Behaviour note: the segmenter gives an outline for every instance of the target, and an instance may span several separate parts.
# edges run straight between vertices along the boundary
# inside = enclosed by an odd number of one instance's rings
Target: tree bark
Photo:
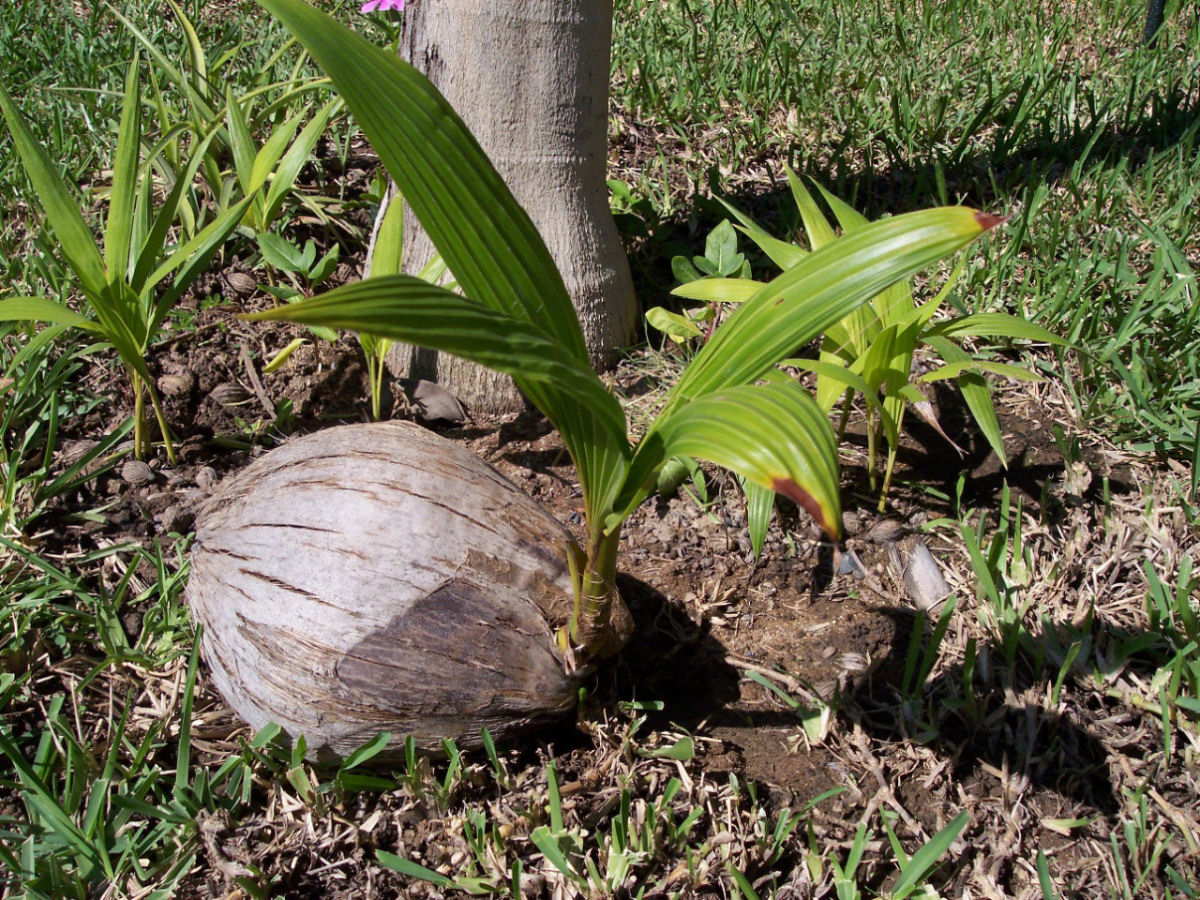
[[[463,118],[541,234],[560,269],[579,316],[594,365],[604,367],[633,336],[637,312],[628,263],[609,209],[606,179],[609,64],[613,0],[525,0],[482,4],[479,0],[410,0],[405,10],[401,54],[430,78]],[[387,358],[393,372],[402,378],[436,380],[459,397],[476,416],[488,417],[518,410],[525,404],[509,378],[458,359],[409,346],[396,346]],[[433,254],[432,245],[411,215],[405,225],[404,272],[417,273]]]

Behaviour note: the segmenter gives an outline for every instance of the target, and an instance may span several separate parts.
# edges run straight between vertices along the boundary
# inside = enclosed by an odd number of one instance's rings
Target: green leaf
[[[454,884],[453,880],[443,875],[409,860],[377,848],[376,857],[383,866],[408,876],[426,881],[439,888],[451,888]]]
[[[550,863],[556,867],[561,873],[571,878],[576,878],[576,873],[560,847],[557,837],[550,829],[543,825],[536,828],[530,835],[530,840],[534,844]]]
[[[957,384],[980,430],[1005,467],[1008,466],[999,425],[991,398],[991,389],[982,377],[970,371],[962,371],[957,378]],[[973,363],[972,358],[954,342],[942,337],[933,337],[926,334],[925,341],[949,364]]]
[[[648,310],[645,315],[648,324],[677,343],[683,344],[690,340],[701,337],[703,333],[691,319],[661,307],[655,307]]]
[[[398,193],[385,200],[387,207],[377,232],[369,263],[368,277],[400,274],[403,254],[404,214],[403,199]],[[438,279],[424,279],[436,282]]]
[[[949,338],[959,338],[971,336],[1002,337],[1031,340],[1069,347],[1070,342],[1031,322],[1002,313],[979,313],[936,323],[927,333],[937,336]]]
[[[185,193],[191,186],[201,163],[205,159],[208,148],[219,130],[219,126],[215,126],[194,148],[184,170],[176,174],[175,182],[165,202],[155,217],[153,224],[141,245],[130,283],[131,288],[140,296],[145,296],[155,282],[147,285],[147,280],[159,262],[172,228],[175,224]],[[149,186],[151,179],[147,173],[143,182]],[[171,270],[167,269],[158,278],[162,277]]]
[[[689,259],[683,256],[674,256],[671,261],[672,272],[677,280],[684,284],[706,277],[699,272]]]
[[[774,508],[775,496],[773,491],[754,482],[743,479],[742,486],[746,504],[746,512],[753,556],[757,559],[761,554],[769,526],[771,514]]]
[[[143,288],[143,294],[150,291],[167,275],[177,270],[170,287],[155,304],[155,310],[147,329],[150,336],[156,335],[159,327],[180,296],[207,265],[212,256],[222,247],[226,239],[240,221],[253,197],[245,197],[236,204],[228,208],[176,251],[151,274]]]
[[[447,290],[409,275],[379,276],[341,287],[320,296],[244,317],[250,320],[281,320],[316,326],[349,329],[451,353],[525,380],[551,383],[572,396],[575,402],[604,416],[604,425],[624,438],[625,424],[620,406],[590,369],[567,354],[563,348],[529,323],[482,306]]]
[[[257,242],[260,253],[263,259],[267,264],[280,271],[292,273],[301,273],[307,271],[307,267],[303,265],[303,254],[302,250],[280,235],[273,233],[262,233],[257,236]]]
[[[1021,366],[974,359],[943,365],[921,376],[919,380],[923,383],[956,378],[965,371],[974,371],[985,372],[1024,381],[1043,382],[1043,378],[1030,370]]]
[[[518,204],[460,118],[426,78],[392,52],[377,46],[301,0],[258,0],[293,32],[331,79],[352,114],[449,267],[466,296],[488,308],[536,328],[581,367],[591,367],[581,329],[560,273],[527,213]],[[622,486],[631,452],[623,428],[613,428],[613,410],[623,422],[620,406],[592,375],[607,400],[598,408],[585,407],[556,383],[514,377],[523,393],[555,424],[580,475],[589,527],[603,518]]]
[[[753,382],[801,346],[890,285],[967,244],[1000,220],[960,206],[911,213],[878,221],[844,235],[810,255],[735,308],[687,368],[669,394],[664,414],[688,399],[730,386]]]
[[[138,184],[137,178],[141,137],[141,103],[139,83],[140,58],[136,53],[128,69],[113,166],[112,189],[105,232],[104,261],[110,278],[128,279],[131,267],[131,239],[134,223],[134,207]]]
[[[514,198],[458,115],[425,77],[391,51],[377,46],[301,0],[260,0],[260,4],[275,15],[295,34],[330,77],[374,149],[463,288],[466,295],[491,308],[537,325],[582,362],[588,358],[580,327],[560,274],[531,220]]]
[[[325,281],[335,272],[340,256],[340,250],[339,245],[335,244],[324,254],[319,261],[308,270],[308,277],[311,284],[319,284]]]
[[[6,299],[0,302],[0,321],[34,321],[72,326],[93,332],[101,332],[101,327],[95,320],[87,318],[73,311],[63,304],[45,298],[24,296]]]
[[[753,296],[765,287],[764,283],[748,279],[734,278],[709,277],[691,281],[677,287],[670,293],[684,298],[706,302],[740,303]]]
[[[788,167],[786,173],[792,193],[802,218],[810,245],[813,251],[819,250],[836,239],[836,234],[814,199],[794,172]]]
[[[269,224],[277,215],[286,195],[292,188],[303,167],[307,162],[318,140],[325,130],[333,111],[341,105],[341,101],[335,98],[324,105],[306,126],[284,155],[271,181],[265,203],[265,224]]]
[[[891,895],[896,900],[901,900],[910,895],[924,877],[932,870],[939,860],[948,850],[970,819],[968,811],[963,810],[944,828],[940,831],[915,853],[902,868],[901,876],[892,888]]]
[[[750,238],[783,272],[791,268],[807,255],[807,251],[800,247],[773,237],[740,209],[728,201],[721,199],[720,201],[741,224],[737,229]]]
[[[811,514],[829,535],[838,536],[841,522],[836,441],[826,416],[807,391],[790,381],[734,386],[693,401],[657,422],[656,438],[661,440],[661,459],[683,456],[709,460],[742,476],[749,481],[787,496]]]
[[[104,265],[94,239],[66,185],[35,138],[4,88],[0,85],[0,108],[8,124],[15,147],[65,258],[85,291],[92,295],[100,295],[107,283]]]
[[[254,183],[254,172],[255,148],[253,138],[240,102],[233,94],[232,86],[226,86],[226,105],[227,127],[236,175],[244,195],[253,194],[262,185]]]
[[[705,251],[705,257],[712,263],[716,270],[714,274],[721,276],[727,276],[738,270],[742,264],[744,257],[737,252],[737,236],[729,220],[724,220],[715,227],[706,238]]]
[[[288,119],[274,129],[255,155],[250,172],[250,183],[256,190],[264,185],[292,140],[303,116],[303,112]]]
[[[390,732],[383,731],[379,733],[373,738],[347,756],[339,768],[339,772],[346,772],[372,759],[385,749],[392,736]]]

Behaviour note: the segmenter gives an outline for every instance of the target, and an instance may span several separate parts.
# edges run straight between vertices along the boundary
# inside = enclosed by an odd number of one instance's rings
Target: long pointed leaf
[[[119,123],[117,142],[113,165],[112,187],[105,233],[104,259],[109,277],[113,279],[127,279],[131,263],[130,256],[131,239],[134,223],[134,207],[138,184],[137,176],[141,138],[141,106],[139,72],[140,60],[136,53],[128,71],[125,83],[125,94]]]
[[[807,251],[799,246],[777,239],[764,230],[751,218],[731,202],[718,198],[721,203],[740,223],[738,229],[755,243],[763,253],[782,270],[786,271],[807,255]]]
[[[0,85],[0,107],[7,122],[16,148],[35,192],[62,250],[64,257],[78,278],[83,289],[91,294],[97,295],[102,292],[107,282],[104,265],[92,234],[66,185],[55,169],[44,150],[36,140],[6,91]]]
[[[184,172],[176,173],[175,182],[162,207],[157,213],[154,222],[141,247],[130,283],[132,289],[140,296],[145,296],[158,281],[147,285],[147,281],[160,259],[172,226],[175,221],[185,194],[192,184],[209,146],[221,126],[215,126],[199,143],[193,150]],[[171,270],[167,269],[160,275],[159,280]],[[151,179],[147,173],[146,182]]]
[[[80,315],[63,304],[45,298],[35,297],[14,297],[0,301],[0,321],[34,321],[66,325],[94,332],[100,331],[100,327],[96,321]]]
[[[664,458],[683,456],[705,459],[722,466],[763,487],[784,494],[810,513],[827,533],[835,537],[840,533],[840,507],[836,439],[825,415],[807,391],[790,381],[736,386],[698,399],[661,420],[656,431]]]
[[[265,203],[265,218],[268,223],[275,217],[287,193],[292,187],[320,137],[324,132],[329,119],[333,112],[340,104],[340,100],[336,99],[324,105],[304,128],[284,155],[271,180]]]
[[[148,325],[149,336],[155,334],[168,313],[178,299],[209,261],[240,221],[253,196],[243,199],[227,209],[184,245],[176,250],[148,279],[142,291],[149,292],[164,277],[175,269],[179,269],[170,287],[156,303],[154,313]]]
[[[297,36],[329,77],[470,300],[535,326],[583,366],[589,365],[581,328],[559,271],[527,213],[519,205],[457,114],[426,78],[392,52],[379,48],[301,0],[258,0]],[[590,526],[594,531],[622,487],[630,454],[629,442],[612,427],[612,409],[621,410],[613,398],[600,410],[584,407],[552,382],[517,381],[528,398],[556,425],[579,472]]]
[[[785,357],[893,283],[959,249],[1002,220],[961,206],[913,212],[875,222],[842,236],[776,278],[752,298],[739,305],[692,362],[671,391],[665,412],[690,399],[719,389],[756,380]]]
[[[958,338],[970,336],[1003,337],[1036,341],[1065,346],[1069,345],[1069,341],[1029,321],[1002,313],[979,313],[937,323],[930,331],[934,335],[950,338]]]
[[[991,391],[985,380],[981,376],[969,371],[963,371],[957,378],[957,383],[965,401],[978,426],[1003,465],[1007,468],[1007,460],[999,425],[991,397]],[[937,351],[948,364],[972,362],[971,357],[954,342],[943,337],[927,337],[926,342]]]
[[[773,511],[775,499],[773,491],[757,483],[743,479],[742,486],[746,504],[746,512],[748,528],[750,534],[752,553],[755,558],[760,557],[769,526],[771,512]]]
[[[620,407],[588,366],[568,355],[560,346],[531,324],[482,306],[438,286],[408,275],[378,276],[339,288],[319,296],[245,317],[252,320],[285,320],[308,325],[350,329],[451,353],[525,380],[551,383],[572,394],[577,402],[605,413],[605,425],[624,438],[625,423]]]
[[[488,306],[536,324],[581,360],[588,357],[575,312],[557,268],[527,213],[519,205],[457,114],[429,81],[395,54],[377,46],[301,0],[258,0],[294,33],[333,81],[346,104],[468,296]]]
[[[712,277],[700,279],[685,283],[673,289],[671,294],[685,298],[707,302],[740,303],[752,297],[765,287],[764,283],[748,279]]]

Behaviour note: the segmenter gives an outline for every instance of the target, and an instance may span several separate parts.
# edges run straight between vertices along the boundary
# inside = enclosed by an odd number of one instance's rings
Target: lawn
[[[278,24],[251,2],[183,0],[177,14],[142,4],[13,4],[0,13],[0,79],[97,228],[111,201],[129,63],[138,55],[145,146],[158,160],[146,196],[161,204],[180,173],[184,209],[171,234],[221,233],[147,343],[148,368],[175,436],[171,459],[152,423],[136,431],[130,378],[113,349],[76,330],[0,321],[0,710],[0,879],[5,897],[434,897],[473,894],[543,897],[1192,897],[1200,895],[1200,647],[1197,521],[1200,517],[1200,220],[1200,6],[1172,2],[1156,47],[1143,45],[1144,3],[1114,0],[1085,4],[617,0],[608,152],[612,207],[631,259],[641,309],[722,319],[726,311],[672,295],[689,260],[744,257],[749,275],[765,282],[780,271],[753,240],[722,225],[732,203],[777,238],[805,243],[788,168],[871,218],[960,203],[1009,218],[966,251],[958,271],[943,263],[914,280],[922,302],[948,284],[940,316],[1006,313],[1044,327],[1071,346],[968,336],[964,348],[987,370],[1006,467],[951,379],[928,381],[929,417],[906,417],[892,485],[880,510],[869,405],[851,405],[840,447],[844,542],[832,546],[793,503],[781,501],[756,555],[737,479],[705,463],[630,518],[617,580],[637,626],[628,648],[589,676],[570,720],[508,745],[379,760],[375,741],[334,768],[313,766],[271,726],[253,733],[212,686],[183,597],[197,511],[221,480],[289,437],[372,416],[370,368],[355,337],[235,317],[358,278],[385,179],[360,130]],[[222,231],[220,217],[240,199],[239,152],[214,153],[189,172],[184,122],[258,90],[264,99],[244,131],[257,146],[298,112],[293,140],[319,115],[276,210],[255,208],[260,228]],[[29,295],[79,306],[80,294],[5,128],[0,133],[0,298]],[[579,500],[560,438],[534,413],[503,422],[440,423],[436,430],[486,459],[571,528],[579,524]],[[636,430],[643,426],[702,343],[648,329],[608,379]],[[334,0],[319,4],[378,43],[389,40],[384,20]],[[411,419],[415,409],[387,391],[384,414]],[[929,374],[936,361],[922,348],[912,372]],[[220,91],[195,80],[199,54]],[[786,370],[811,387],[804,360]]]

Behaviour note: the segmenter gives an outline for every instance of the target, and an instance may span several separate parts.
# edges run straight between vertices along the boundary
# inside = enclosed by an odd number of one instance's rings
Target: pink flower
[[[361,12],[366,13],[376,11],[385,11],[390,10],[403,11],[405,4],[405,0],[367,0],[362,5]]]

